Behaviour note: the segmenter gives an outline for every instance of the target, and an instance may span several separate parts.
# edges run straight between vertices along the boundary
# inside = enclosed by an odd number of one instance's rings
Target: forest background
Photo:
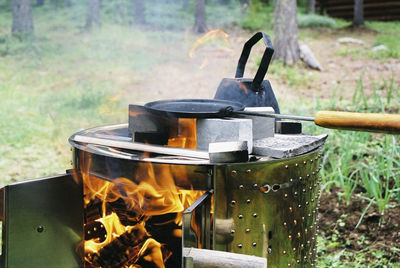
[[[221,79],[233,76],[243,44],[253,33],[260,30],[270,34],[273,40],[278,38],[274,32],[276,25],[273,1],[185,0],[131,0],[89,1],[67,0],[0,0],[0,186],[26,179],[62,173],[70,166],[71,155],[67,141],[69,136],[79,130],[99,125],[127,122],[127,104],[170,98],[212,98]],[[267,77],[271,82],[283,113],[311,115],[322,109],[370,112],[399,113],[400,95],[400,22],[360,21],[357,15],[352,22],[314,13],[312,1],[286,1],[294,7],[296,33],[289,36],[310,47],[322,67],[322,71],[310,69],[300,60],[275,59],[271,64]],[[323,181],[320,214],[320,231],[318,239],[318,267],[399,267],[400,255],[400,180],[399,137],[391,135],[327,130],[305,123],[303,129],[312,134],[329,133],[329,138],[325,148],[321,176]],[[255,73],[264,48],[259,44],[252,54],[246,75],[251,78]],[[354,40],[342,42],[347,36]],[[20,9],[16,15],[16,4]]]

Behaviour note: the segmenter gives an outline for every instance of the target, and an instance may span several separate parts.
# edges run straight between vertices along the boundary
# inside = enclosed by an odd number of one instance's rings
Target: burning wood
[[[118,178],[112,182],[100,179],[90,175],[89,172],[83,172],[82,177],[84,185],[85,205],[85,267],[127,267],[172,267],[181,259],[182,212],[204,193],[200,191],[182,189],[175,185],[175,176],[186,177],[184,170],[171,170],[170,166],[165,165],[161,168],[155,168],[149,163],[140,163],[133,175],[134,179]],[[89,170],[91,161],[86,161],[87,165],[84,170]]]

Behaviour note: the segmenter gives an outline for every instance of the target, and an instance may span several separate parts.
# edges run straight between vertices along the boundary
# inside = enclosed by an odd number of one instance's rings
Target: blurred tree
[[[239,2],[243,5],[248,5],[248,7],[251,3],[251,0],[239,0]]]
[[[316,1],[314,0],[308,0],[307,5],[307,9],[308,13],[315,13],[315,9]]]
[[[207,25],[206,24],[206,17],[205,4],[205,0],[195,0],[195,23],[193,29],[194,32],[199,33],[205,33],[208,29]]]
[[[44,0],[37,0],[36,5],[37,6],[43,6],[44,4]]]
[[[286,64],[294,64],[299,60],[300,56],[300,51],[298,42],[297,31],[298,33],[297,24],[296,13],[297,5],[296,0],[275,0],[274,13],[274,46],[275,50],[274,57],[276,59],[282,60]]]
[[[144,24],[146,23],[145,14],[145,4],[144,0],[133,0],[134,4],[134,21],[139,24]]]
[[[64,5],[65,7],[69,7],[71,5],[70,0],[64,0]]]
[[[364,9],[363,0],[354,0],[354,13],[353,22],[353,26],[357,27],[364,26]]]
[[[93,27],[94,26],[100,27],[100,4],[101,4],[100,0],[88,0],[88,6],[86,24],[86,28],[87,30],[91,30]]]
[[[32,33],[34,30],[33,20],[32,13],[32,5],[31,0],[12,0],[12,15],[13,19],[12,24],[12,32],[13,34],[20,33]]]
[[[259,1],[265,4],[269,5],[269,2],[271,1],[267,0],[261,0]]]
[[[226,5],[230,3],[232,1],[230,0],[218,0],[218,3],[221,5]]]
[[[182,8],[185,10],[187,10],[189,6],[189,2],[191,1],[188,0],[183,0],[183,4]]]

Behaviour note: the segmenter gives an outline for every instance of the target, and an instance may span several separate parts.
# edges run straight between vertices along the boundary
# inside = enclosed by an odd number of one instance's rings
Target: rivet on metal
[[[246,201],[247,204],[251,203],[251,201],[252,200],[248,199]]]
[[[295,226],[296,224],[297,226],[297,221],[296,220],[293,221]]]
[[[268,254],[271,254],[272,252],[272,248],[270,247],[269,246],[267,250]]]
[[[242,244],[238,244],[237,246],[238,248],[242,248]]]
[[[287,198],[288,196],[288,194],[284,194],[284,197]]]
[[[245,173],[250,174],[251,172],[251,170],[249,169],[245,171],[247,172]]]
[[[267,194],[271,189],[271,187],[267,184],[266,184],[259,189],[265,194]]]
[[[232,200],[231,203],[232,206],[236,205],[236,201],[234,200]]]
[[[308,233],[308,229],[306,227],[305,231],[306,235]]]
[[[304,192],[306,192],[306,189],[301,190]]]
[[[307,244],[310,244],[310,241],[308,239]]]
[[[238,215],[238,218],[241,219],[243,218],[243,215],[239,214],[241,215]]]
[[[293,251],[296,251],[296,248],[294,246]]]
[[[314,199],[312,197],[311,202],[314,202]]]
[[[287,223],[285,221],[283,224],[284,227],[287,227]]]
[[[239,185],[239,189],[241,190],[245,187],[243,185]]]
[[[258,188],[258,184],[253,184],[253,188],[256,189]]]
[[[281,253],[284,255],[286,255],[287,252],[285,250]]]
[[[233,229],[231,229],[230,233],[233,234],[235,233],[235,230]]]
[[[255,213],[252,215],[255,219],[257,216],[257,214]]]
[[[298,163],[296,163],[295,166],[298,167]]]
[[[287,170],[289,166],[287,165],[285,165],[285,167]]]
[[[301,248],[304,248],[304,244],[301,244]]]
[[[250,231],[250,229],[248,228],[244,231],[247,233],[251,232]]]
[[[310,186],[309,189],[312,190],[312,186]]]
[[[313,170],[312,175],[315,175],[315,172]]]
[[[301,208],[301,205],[299,203],[298,207]]]
[[[253,242],[252,245],[254,247],[256,247],[257,243],[256,245],[256,242]]]
[[[290,234],[288,237],[289,240],[292,240],[292,236]]]
[[[298,238],[302,237],[301,236],[301,233],[299,231],[297,234]]]
[[[288,180],[291,182],[293,182],[293,179],[291,178]]]
[[[305,261],[307,258],[307,256],[304,256]]]
[[[291,267],[291,264],[288,264],[288,267]]]
[[[309,203],[310,202],[306,201],[306,205],[309,205]]]
[[[297,262],[298,265],[300,262],[300,260],[295,261]]]
[[[304,179],[301,177],[299,177],[299,180],[302,181]]]
[[[313,159],[311,159],[310,161],[312,164],[313,160]]]
[[[307,174],[306,177],[309,178],[310,176],[310,174]]]
[[[305,165],[308,163],[305,161],[302,163]]]
[[[303,215],[302,218],[303,222],[305,219],[305,217]]]
[[[299,193],[296,191],[295,190],[294,195],[297,195]]]
[[[231,174],[232,176],[236,176],[237,175],[237,171],[236,170],[232,170]]]
[[[289,211],[292,212],[293,212],[293,208],[291,207],[289,207]]]
[[[308,217],[311,217],[311,214],[309,212]]]

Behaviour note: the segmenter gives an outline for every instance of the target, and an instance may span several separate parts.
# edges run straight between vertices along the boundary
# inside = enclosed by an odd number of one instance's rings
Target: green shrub
[[[336,27],[336,23],[335,20],[329,17],[315,14],[299,14],[298,17],[298,23],[299,27],[327,27],[332,28]]]
[[[263,29],[263,30],[272,29],[273,23],[273,6],[270,6],[266,5],[259,1],[253,1],[251,5],[247,15],[244,17],[242,22],[241,23],[242,28],[250,30],[255,31]]]

